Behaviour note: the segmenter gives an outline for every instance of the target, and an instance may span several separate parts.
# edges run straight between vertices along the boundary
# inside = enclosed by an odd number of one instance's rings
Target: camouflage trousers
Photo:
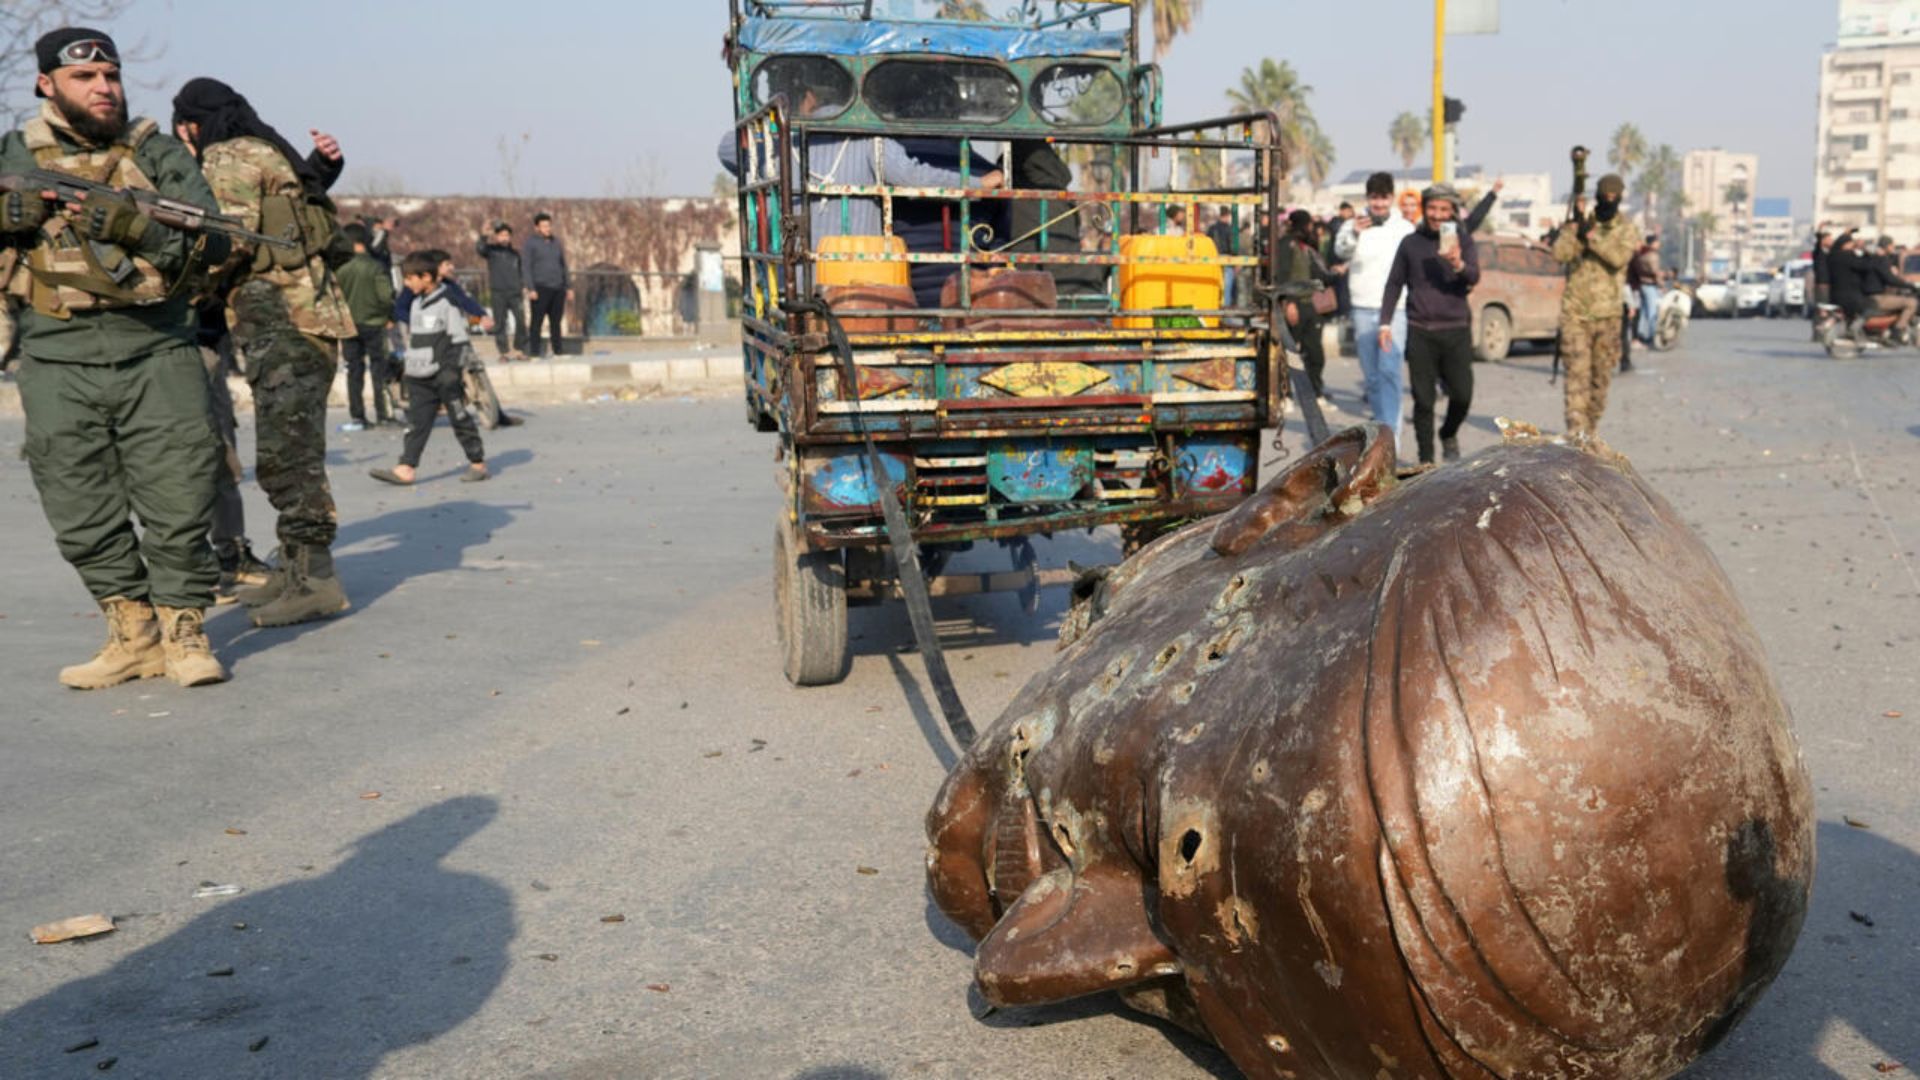
[[[1564,371],[1565,413],[1565,434],[1594,434],[1604,411],[1612,378],[1619,365],[1621,352],[1620,324],[1618,318],[1583,319],[1563,317],[1559,325],[1560,349]]]
[[[331,546],[337,531],[337,517],[326,471],[325,425],[326,402],[336,366],[334,342],[305,335],[296,329],[279,290],[267,282],[251,281],[237,289],[232,299],[234,344],[244,353],[247,379],[252,391],[256,423],[256,478],[278,515],[276,534],[281,545]]]

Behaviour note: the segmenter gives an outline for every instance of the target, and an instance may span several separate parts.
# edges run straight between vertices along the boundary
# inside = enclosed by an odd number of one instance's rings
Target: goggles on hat
[[[121,63],[112,43],[104,39],[85,39],[69,43],[60,48],[57,54],[60,66],[96,62]]]

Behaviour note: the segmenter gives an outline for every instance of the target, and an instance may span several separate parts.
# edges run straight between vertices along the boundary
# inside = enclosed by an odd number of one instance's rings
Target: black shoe
[[[1454,461],[1460,459],[1460,453],[1457,438],[1443,437],[1441,441],[1442,445],[1442,456],[1444,461]]]

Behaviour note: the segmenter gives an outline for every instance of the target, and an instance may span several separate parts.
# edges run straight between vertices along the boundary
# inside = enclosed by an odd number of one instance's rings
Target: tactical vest
[[[74,312],[148,305],[166,301],[173,293],[165,275],[142,256],[111,245],[103,245],[104,258],[73,229],[70,215],[63,207],[44,222],[37,244],[28,250],[8,282],[7,291],[42,314],[65,320]],[[135,152],[157,130],[154,121],[142,117],[131,124],[107,148],[75,150],[62,145],[45,117],[35,117],[21,127],[25,146],[32,152],[36,165],[118,188],[158,190],[136,163]]]

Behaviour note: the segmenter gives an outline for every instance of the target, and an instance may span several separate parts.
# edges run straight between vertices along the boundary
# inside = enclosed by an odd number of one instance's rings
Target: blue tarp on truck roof
[[[750,18],[743,21],[738,40],[740,47],[761,54],[791,54],[861,55],[909,53],[929,53],[1010,61],[1030,58],[1082,56],[1123,57],[1126,53],[1126,31],[1067,29],[1035,30],[1015,27],[933,21],[905,22],[862,21],[807,18]]]

